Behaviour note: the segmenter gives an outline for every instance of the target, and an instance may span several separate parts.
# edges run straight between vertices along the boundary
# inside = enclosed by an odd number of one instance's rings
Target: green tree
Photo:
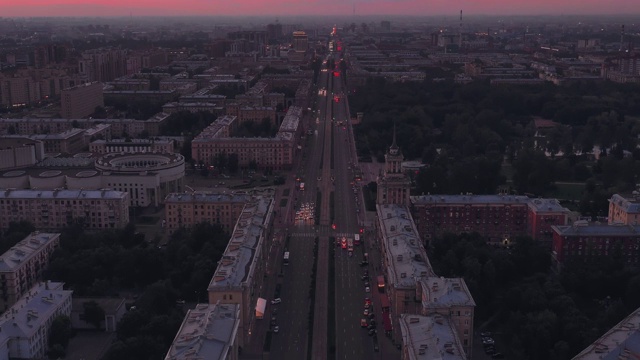
[[[100,329],[102,323],[105,319],[105,311],[97,302],[93,301],[88,301],[83,303],[83,316],[85,321],[93,325],[98,329]]]
[[[49,330],[49,346],[52,347],[57,344],[61,345],[65,350],[69,341],[73,335],[73,332],[71,326],[71,321],[69,317],[65,315],[59,315],[52,320],[51,326]]]

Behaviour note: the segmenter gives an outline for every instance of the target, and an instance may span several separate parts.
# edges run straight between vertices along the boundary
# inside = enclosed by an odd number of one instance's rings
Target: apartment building
[[[92,82],[65,89],[61,93],[61,117],[69,119],[74,119],[87,117],[95,112],[96,107],[104,107],[103,87],[102,83],[96,82]]]
[[[609,201],[608,224],[638,225],[640,220],[640,194],[635,194],[635,193],[629,196],[625,196],[618,194],[614,194]]]
[[[89,229],[123,228],[129,221],[129,210],[130,198],[129,193],[110,190],[19,190],[6,189],[0,192],[0,229],[7,229],[10,222],[17,222],[23,220],[30,221],[37,229],[60,229],[79,222]]]
[[[164,360],[181,360],[192,358],[214,360],[238,360],[239,355],[238,336],[238,331],[240,323],[240,306],[236,304],[223,304],[219,303],[213,304],[197,304],[195,309],[188,310],[181,326]]]
[[[85,130],[81,129],[71,128],[72,129],[65,130],[59,133],[47,134],[35,134],[30,136],[31,139],[42,142],[44,146],[44,151],[47,153],[56,153],[75,154],[85,149],[85,141],[84,134]]]
[[[34,140],[24,137],[0,137],[0,166],[0,170],[2,170],[32,166],[44,158],[44,144],[40,141]]]
[[[240,309],[240,322],[238,326],[238,345],[243,346],[250,341],[256,321],[256,307],[260,299],[265,300],[270,294],[264,293],[264,282],[271,274],[267,273],[267,253],[273,237],[273,220],[274,198],[265,196],[256,198],[246,204],[238,219],[230,240],[209,284],[208,289],[209,304],[237,304]]]
[[[376,236],[379,240],[383,266],[383,272],[386,279],[388,297],[390,301],[390,312],[393,330],[392,335],[395,341],[401,341],[398,322],[401,314],[420,314],[422,310],[422,303],[419,280],[436,276],[432,268],[415,226],[409,210],[407,206],[394,204],[377,204]]]
[[[85,77],[89,81],[107,82],[123,76],[127,74],[127,54],[126,50],[111,48],[96,49],[88,50],[82,53],[82,57],[79,61],[79,73]]]
[[[613,359],[628,359],[637,358],[637,347],[640,342],[640,308],[638,308],[578,354],[571,359],[574,360],[590,360]]]
[[[174,143],[173,141],[166,139],[130,139],[130,142],[125,139],[112,139],[110,140],[95,140],[89,144],[89,151],[95,154],[104,154],[120,152],[129,153],[159,153],[170,154],[175,152]]]
[[[46,358],[51,325],[57,316],[67,316],[71,315],[72,297],[72,291],[63,289],[63,283],[47,281],[36,284],[28,292],[0,317],[0,359],[41,359]]]
[[[468,359],[472,358],[473,343],[474,315],[475,303],[463,278],[454,278],[430,277],[420,279],[419,286],[421,290],[422,300],[422,314],[427,316],[438,314],[449,319],[450,323],[456,334]]]
[[[221,194],[193,193],[171,193],[164,199],[165,207],[165,228],[170,234],[183,227],[189,228],[199,223],[205,222],[213,224],[219,224],[226,232],[230,233],[233,229],[244,207],[252,198],[247,195]]]
[[[3,312],[8,310],[12,306],[30,289],[34,286],[39,279],[41,274],[48,264],[52,253],[59,245],[60,237],[60,233],[41,233],[37,231],[29,235],[0,256],[0,308]]]
[[[298,129],[301,118],[295,114],[302,114],[299,107],[291,107],[289,111],[292,115],[287,121],[283,121],[278,133],[272,138],[238,138],[230,137],[238,123],[236,117],[227,115],[218,119],[192,140],[192,158],[197,162],[207,165],[213,165],[218,155],[223,153],[227,155],[234,154],[238,155],[238,163],[241,168],[247,168],[254,161],[260,169],[269,170],[279,170],[290,169],[297,151],[296,142],[300,133]]]
[[[470,358],[465,352],[459,338],[450,321],[447,317],[436,313],[428,316],[409,314],[402,314],[399,321],[402,338],[402,347],[401,360],[407,360],[437,359],[450,360],[465,360]]]
[[[570,215],[570,211],[566,208],[562,207],[557,199],[539,199],[529,199],[528,203],[527,218],[527,234],[538,241],[551,244],[553,237],[553,233],[552,226],[556,225],[563,226],[568,224]]]
[[[433,195],[411,196],[411,202],[417,227],[425,244],[435,237],[441,236],[446,233],[451,233],[455,234],[477,232],[490,242],[496,244],[508,245],[515,236],[527,234],[528,198],[524,196],[500,195],[469,195]]]
[[[564,264],[575,259],[583,261],[599,261],[604,257],[618,257],[627,267],[634,268],[639,267],[640,249],[640,225],[625,225],[621,224],[609,225],[590,225],[585,221],[577,221],[573,225],[563,226],[552,226],[553,232],[552,257],[555,266],[560,270]]]

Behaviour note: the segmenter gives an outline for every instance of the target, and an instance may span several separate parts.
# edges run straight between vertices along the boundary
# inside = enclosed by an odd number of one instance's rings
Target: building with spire
[[[403,155],[396,142],[396,131],[394,122],[393,137],[393,142],[389,149],[385,155],[385,167],[383,173],[379,174],[377,182],[377,204],[391,204],[410,205],[410,181],[406,174],[403,173],[402,168]]]

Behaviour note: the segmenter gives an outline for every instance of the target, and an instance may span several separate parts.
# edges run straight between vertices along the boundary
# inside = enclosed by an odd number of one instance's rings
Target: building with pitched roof
[[[445,316],[438,314],[428,315],[430,316],[418,315],[402,314],[399,321],[402,338],[402,349],[401,360],[464,360],[469,358],[465,352],[461,343],[449,319]]]
[[[209,284],[208,289],[209,304],[237,304],[240,309],[240,322],[238,329],[239,347],[250,342],[253,327],[255,326],[256,314],[255,308],[258,304],[258,299],[266,297],[263,284],[268,277],[267,268],[267,254],[273,234],[273,217],[274,201],[273,197],[264,196],[255,198],[246,204],[238,218],[230,240]]]
[[[1,311],[5,311],[19,300],[39,279],[43,271],[47,266],[53,252],[59,245],[60,237],[60,233],[41,233],[36,231],[26,237],[0,256],[0,307]]]
[[[182,227],[189,228],[199,223],[204,222],[221,225],[226,232],[231,232],[245,206],[251,199],[249,195],[210,193],[171,193],[164,199],[165,207],[165,228],[170,234]]]
[[[240,322],[240,306],[236,304],[223,304],[219,303],[213,304],[198,304],[195,308],[188,311],[178,332],[164,360],[193,360],[197,359],[220,360],[238,360],[238,333]]]
[[[613,224],[617,223],[631,225],[638,225],[640,221],[640,194],[635,193],[630,196],[625,196],[618,194],[613,194],[609,202],[608,224]]]
[[[640,355],[640,307],[613,327],[571,360],[607,360],[630,359],[637,359]]]

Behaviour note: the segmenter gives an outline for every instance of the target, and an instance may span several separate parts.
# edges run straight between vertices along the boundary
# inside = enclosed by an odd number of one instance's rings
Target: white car
[[[281,298],[277,298],[271,301],[272,306],[273,305],[280,304],[281,302]]]
[[[279,326],[274,326],[273,328],[273,332],[276,333],[280,332],[279,331]]]
[[[368,294],[370,291],[370,287],[365,287],[365,290]]]

